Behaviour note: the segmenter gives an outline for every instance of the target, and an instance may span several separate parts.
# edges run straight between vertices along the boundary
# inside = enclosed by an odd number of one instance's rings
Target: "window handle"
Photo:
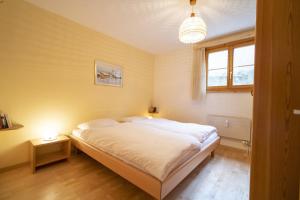
[[[233,74],[231,70],[230,75],[230,80],[232,80],[232,74]]]

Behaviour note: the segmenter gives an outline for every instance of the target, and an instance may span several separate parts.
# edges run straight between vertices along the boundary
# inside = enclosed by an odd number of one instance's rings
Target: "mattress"
[[[204,125],[192,123],[185,123],[172,120],[170,120],[162,118],[156,118],[150,119],[143,117],[131,117],[127,118],[124,118],[124,121],[130,122],[132,123],[141,124],[153,127],[160,129],[169,131],[180,134],[189,135],[196,137],[199,141],[201,143],[203,143],[209,136],[217,131],[215,127],[207,125]]]
[[[201,144],[195,137],[178,134],[165,130],[161,130],[140,124],[126,123],[120,123],[119,125],[94,129],[79,130],[79,129],[73,131],[73,135],[80,138],[88,144],[113,156],[147,173],[161,181],[163,181],[174,169],[197,153],[201,151]]]
[[[208,146],[214,142],[218,139],[220,138],[216,131],[212,133],[204,142],[200,143],[201,144],[200,147],[201,145],[201,150]],[[81,136],[81,134],[82,130],[78,129],[74,129],[72,132],[72,136],[73,135],[82,139],[84,139]]]
[[[122,123],[115,126],[84,130],[78,129],[73,130],[72,134],[98,149],[103,151],[149,174],[162,181],[175,169],[194,155],[207,147],[219,138],[218,134],[214,132],[207,137],[202,143],[197,138],[190,135],[185,135],[165,130],[158,129],[154,127],[149,127],[148,125],[131,123]]]
[[[218,132],[213,132],[205,141],[201,143],[201,150],[209,146],[210,145],[218,139],[220,138],[218,134],[216,133]]]

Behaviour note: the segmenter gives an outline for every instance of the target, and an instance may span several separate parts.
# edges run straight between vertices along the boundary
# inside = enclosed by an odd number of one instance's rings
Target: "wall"
[[[252,97],[250,93],[208,93],[199,100],[192,100],[192,71],[193,51],[192,46],[176,50],[167,54],[156,56],[154,71],[154,105],[158,106],[160,110],[160,116],[186,122],[192,122],[205,123],[208,114],[226,115],[230,116],[243,117],[251,119],[252,117]],[[223,143],[239,148],[243,148],[242,144],[231,141],[223,140]]]
[[[0,109],[8,114],[15,122],[22,123],[25,127],[16,131],[10,131],[0,132],[0,168],[28,161],[29,157],[28,139],[40,137],[45,129],[56,127],[61,132],[68,132],[80,122],[98,117],[118,117],[126,115],[144,114],[151,102],[152,97],[154,56],[84,27],[66,19],[19,0],[10,0],[0,4]],[[94,63],[95,59],[117,64],[123,66],[124,80],[123,88],[94,85]]]

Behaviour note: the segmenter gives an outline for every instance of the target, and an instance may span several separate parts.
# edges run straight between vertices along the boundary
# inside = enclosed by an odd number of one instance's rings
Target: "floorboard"
[[[78,155],[73,155],[69,161],[58,162],[38,169],[36,173],[32,174],[29,166],[25,166],[0,173],[0,199],[71,199],[81,199],[128,200],[152,200],[153,198],[127,181],[84,154],[82,153]],[[249,158],[246,152],[220,146],[217,150],[214,158],[208,158],[200,165],[178,186],[164,199],[169,200],[200,200],[247,200],[249,195]]]

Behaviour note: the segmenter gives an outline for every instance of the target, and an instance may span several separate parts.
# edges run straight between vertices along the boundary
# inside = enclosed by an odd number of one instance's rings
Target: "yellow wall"
[[[135,114],[144,114],[151,102],[152,92],[154,56],[84,27],[76,23],[19,0],[10,0],[0,4],[0,110],[8,113],[13,120],[26,126],[16,131],[10,131],[0,132],[0,168],[28,161],[29,155],[28,140],[42,135],[43,129],[50,125],[57,126],[61,132],[70,131],[79,122],[98,117],[117,117]],[[94,63],[95,59],[117,64],[123,66],[124,79],[123,88],[94,85]]]

